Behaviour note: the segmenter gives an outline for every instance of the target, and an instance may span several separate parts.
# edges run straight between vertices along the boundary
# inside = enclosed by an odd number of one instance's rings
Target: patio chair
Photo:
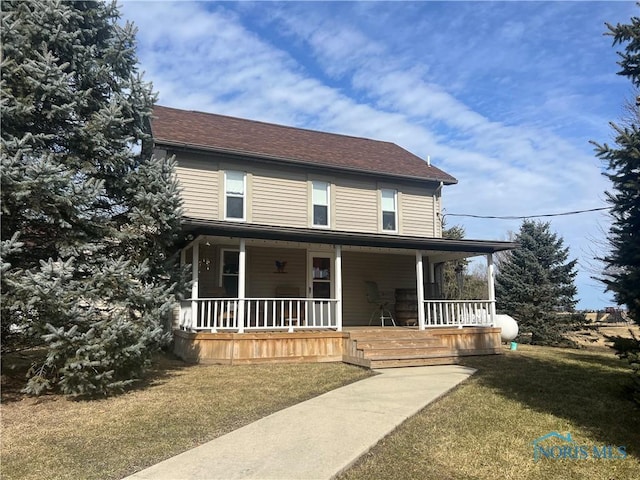
[[[366,289],[366,294],[368,303],[376,306],[370,317],[369,324],[370,326],[375,316],[379,318],[381,326],[385,327],[385,320],[390,319],[394,327],[396,324],[392,314],[388,307],[390,300],[386,299],[381,295],[376,282],[370,281],[365,281]]]

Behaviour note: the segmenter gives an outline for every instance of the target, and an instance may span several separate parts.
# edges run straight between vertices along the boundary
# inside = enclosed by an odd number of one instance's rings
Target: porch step
[[[379,360],[371,360],[370,364],[370,368],[375,369],[420,366],[445,365],[450,365],[459,363],[459,357],[455,356],[450,356],[448,357],[427,358],[411,359],[401,359]]]
[[[352,348],[351,356],[359,361],[361,365],[367,365],[371,368],[391,368],[396,367],[453,364],[458,363],[461,357],[471,355],[483,355],[500,353],[499,344],[496,348],[493,330],[470,328],[461,329],[455,328],[443,328],[427,330],[421,330],[398,327],[356,328],[349,332]]]
[[[371,360],[409,359],[426,358],[436,358],[456,355],[450,348],[444,347],[400,347],[398,348],[391,348],[364,350],[364,357]]]
[[[394,348],[423,348],[436,347],[441,345],[441,342],[438,338],[428,337],[423,339],[413,339],[415,338],[401,339],[403,338],[384,340],[380,339],[370,340],[364,340],[356,339],[356,344],[358,349],[367,350],[372,350]]]
[[[364,341],[383,340],[387,341],[392,340],[398,340],[436,338],[431,332],[408,329],[384,328],[376,328],[378,329],[350,331],[350,336],[353,340]]]
[[[350,332],[350,336],[360,357],[369,364],[370,368],[388,368],[408,366],[416,366],[450,364],[457,363],[457,352],[453,351],[450,346],[446,345],[441,337],[430,332],[403,328],[370,328]]]

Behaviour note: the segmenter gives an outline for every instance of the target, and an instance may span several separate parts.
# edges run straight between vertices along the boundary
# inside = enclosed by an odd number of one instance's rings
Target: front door
[[[313,310],[311,313],[312,318],[307,320],[309,324],[321,326],[328,326],[334,315],[330,302],[323,301],[319,299],[330,299],[333,295],[333,257],[330,253],[309,252],[308,257],[308,297],[319,300],[312,303]]]

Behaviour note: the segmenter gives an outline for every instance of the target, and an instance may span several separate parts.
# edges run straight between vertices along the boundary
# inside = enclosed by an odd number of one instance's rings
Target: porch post
[[[238,332],[243,334],[245,325],[244,312],[245,314],[245,304],[246,288],[245,284],[246,274],[246,247],[245,238],[240,238],[239,255],[238,289]]]
[[[342,266],[341,249],[341,245],[335,245],[335,291],[336,307],[335,314],[337,331],[342,331]]]
[[[198,302],[196,301],[198,297],[199,287],[199,241],[193,242],[192,265],[192,284],[191,295],[192,299],[191,312],[191,328],[194,329],[197,327],[198,311]]]
[[[496,313],[495,304],[496,299],[495,296],[494,273],[493,255],[491,253],[487,255],[487,269],[488,289],[488,293],[490,304],[490,317],[492,326],[495,325],[495,317]]]
[[[424,289],[424,282],[423,259],[423,252],[418,250],[416,253],[416,266],[417,288],[418,314],[418,321],[419,329],[424,331],[425,327],[425,319],[424,302],[425,298]]]

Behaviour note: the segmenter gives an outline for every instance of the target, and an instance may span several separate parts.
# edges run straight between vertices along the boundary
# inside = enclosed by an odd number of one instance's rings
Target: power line
[[[466,217],[484,219],[488,219],[511,220],[518,219],[541,218],[548,217],[565,216],[578,214],[598,211],[609,210],[611,207],[601,207],[597,208],[556,213],[535,215],[517,216],[493,216],[483,215],[465,214],[447,213],[443,214],[443,217],[449,216],[462,217]]]

